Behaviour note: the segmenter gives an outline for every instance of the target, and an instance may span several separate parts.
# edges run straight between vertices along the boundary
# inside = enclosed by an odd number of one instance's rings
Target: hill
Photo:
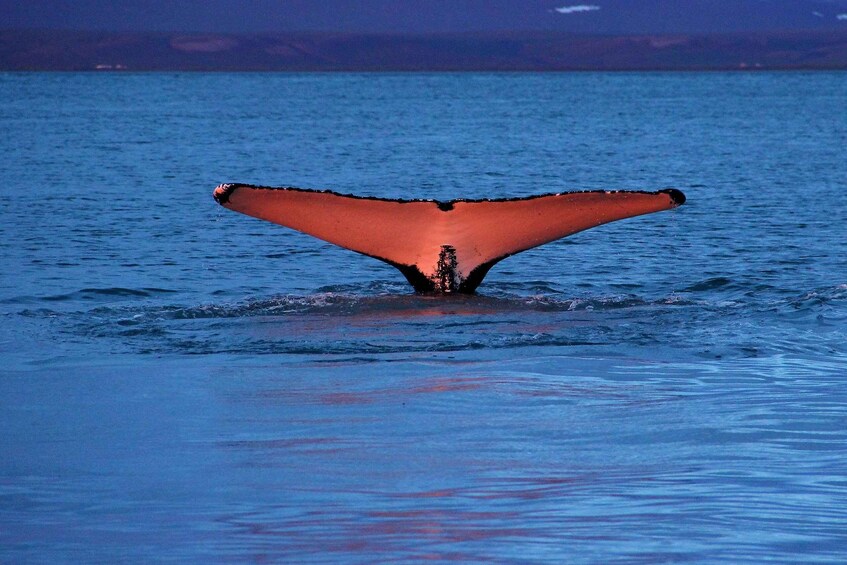
[[[715,34],[587,35],[556,32],[505,32],[401,35],[303,32],[295,33],[239,34],[121,33],[54,31],[0,31],[0,70],[29,70],[71,71],[88,70],[181,71],[463,71],[644,70],[801,69],[847,69],[847,31],[804,31]]]
[[[519,31],[553,31],[584,34],[690,34],[812,30],[847,30],[847,0],[425,0],[178,0],[0,0],[3,27],[10,29],[67,29],[97,31],[244,33],[315,31],[338,33],[414,34]]]

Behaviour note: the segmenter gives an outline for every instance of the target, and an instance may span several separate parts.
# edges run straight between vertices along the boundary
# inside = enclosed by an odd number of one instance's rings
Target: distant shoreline
[[[249,34],[163,33],[26,30],[0,30],[0,71],[181,72],[563,72],[596,71],[623,72],[714,71],[779,71],[847,70],[847,31],[797,31],[713,34],[633,35],[584,35],[554,32],[510,32],[431,34],[366,34],[313,32]]]

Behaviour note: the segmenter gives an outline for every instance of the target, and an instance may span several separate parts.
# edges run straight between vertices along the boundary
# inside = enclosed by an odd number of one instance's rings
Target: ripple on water
[[[35,320],[52,320],[54,329],[70,342],[93,341],[107,348],[119,347],[128,352],[171,354],[227,353],[234,354],[386,354],[433,351],[562,347],[588,354],[593,348],[606,354],[627,354],[618,344],[668,350],[680,347],[706,357],[756,356],[782,352],[838,352],[844,350],[843,306],[847,297],[847,286],[842,285],[789,294],[764,290],[739,292],[739,286],[725,278],[708,280],[678,292],[650,297],[630,294],[574,296],[563,293],[536,293],[538,283],[529,283],[522,294],[494,285],[486,295],[440,297],[400,293],[397,285],[376,283],[362,288],[351,285],[324,288],[315,293],[193,305],[173,304],[168,300],[175,292],[165,289],[84,289],[67,295],[46,297],[14,315]],[[78,307],[92,303],[100,304],[88,309]],[[46,305],[62,303],[61,310]]]

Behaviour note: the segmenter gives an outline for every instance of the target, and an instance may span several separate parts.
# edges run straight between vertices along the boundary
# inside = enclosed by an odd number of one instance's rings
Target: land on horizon
[[[593,0],[582,2],[555,0],[430,0],[423,2],[412,0],[251,0],[27,0],[0,0],[0,11],[4,16],[0,37],[0,70],[63,71],[98,70],[170,71],[542,71],[579,70],[847,69],[847,0]]]
[[[0,30],[0,71],[76,71],[99,70],[159,71],[526,71],[615,70],[847,69],[847,31],[830,30],[759,31],[712,34],[651,34],[591,35],[556,31],[432,33],[403,34],[399,33],[294,32],[225,34],[211,33],[73,31],[65,30]]]
[[[548,31],[594,35],[643,35],[735,33],[787,31],[847,31],[847,0],[520,0],[335,0],[179,0],[0,0],[3,29],[36,29],[123,32],[186,32],[235,34],[313,32],[408,35],[442,33]]]

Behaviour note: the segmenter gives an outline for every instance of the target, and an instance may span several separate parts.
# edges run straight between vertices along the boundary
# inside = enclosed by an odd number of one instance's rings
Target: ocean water
[[[484,562],[653,563],[658,562],[843,563],[847,556],[847,77],[845,73],[303,74],[0,74],[2,205],[0,209],[0,562]],[[689,201],[676,210],[610,224],[509,258],[495,267],[474,296],[416,296],[394,268],[295,232],[224,210],[210,196],[220,182],[302,186],[384,197],[452,199],[506,197],[586,189],[682,189]]]

